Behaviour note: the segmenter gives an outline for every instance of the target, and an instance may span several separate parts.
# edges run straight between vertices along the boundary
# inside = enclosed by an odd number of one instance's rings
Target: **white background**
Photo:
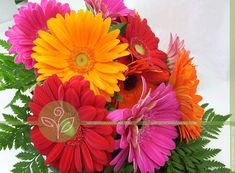
[[[166,51],[169,40],[170,33],[178,33],[179,36],[185,40],[186,48],[190,50],[194,58],[194,63],[198,65],[198,75],[201,82],[199,88],[199,92],[204,98],[203,103],[209,102],[211,107],[215,108],[216,112],[222,114],[229,114],[229,13],[229,0],[126,0],[127,7],[135,8],[141,16],[147,18],[149,23],[153,30],[160,39],[160,48]],[[230,130],[229,126],[225,126],[218,140],[213,141],[210,147],[216,147],[222,149],[221,153],[218,155],[217,159],[221,161],[229,167],[230,165]],[[4,32],[12,22],[10,20],[16,8],[13,3],[13,0],[0,0],[0,37],[4,38]],[[7,173],[11,171],[13,164],[18,160],[14,157],[17,151],[1,151],[0,153],[1,173]],[[0,93],[0,120],[2,120],[1,113],[8,111],[3,109],[13,96],[14,91],[4,91]],[[76,10],[84,6],[82,0],[60,0],[63,2],[68,2],[71,4],[71,8]],[[39,2],[39,0],[31,0],[34,2]]]

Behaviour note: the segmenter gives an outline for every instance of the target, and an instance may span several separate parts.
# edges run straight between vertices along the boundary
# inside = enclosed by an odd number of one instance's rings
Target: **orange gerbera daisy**
[[[119,94],[123,101],[124,102],[119,102],[115,105],[119,108],[130,108],[137,103],[141,95],[142,91],[142,83],[141,76],[143,76],[146,80],[148,91],[151,87],[152,90],[156,88],[158,84],[168,81],[169,77],[169,72],[167,71],[163,71],[157,70],[152,66],[151,61],[147,61],[143,59],[133,61],[133,62],[126,63],[131,59],[130,55],[129,57],[121,58],[120,61],[128,66],[128,71],[125,72],[126,79],[124,82],[120,82],[120,86],[119,84],[120,90]]]
[[[64,18],[59,14],[54,18],[50,19],[47,23],[50,32],[40,31],[38,32],[39,38],[34,41],[36,46],[32,49],[36,52],[32,56],[37,62],[34,67],[38,69],[39,76],[38,81],[44,80],[55,73],[64,82],[76,75],[80,75],[90,82],[90,86],[96,95],[104,95],[107,101],[111,101],[110,97],[114,95],[114,92],[119,92],[118,80],[125,80],[123,72],[127,70],[127,66],[126,66],[113,60],[130,54],[127,50],[128,44],[126,43],[120,44],[120,40],[116,38],[119,36],[120,30],[117,29],[111,32],[109,32],[111,21],[110,17],[104,20],[103,21],[101,13],[95,16],[90,12],[81,10],[76,13],[73,10],[70,14],[66,14]]]
[[[192,63],[192,58],[189,58],[189,54],[186,50],[182,50],[184,51],[179,52],[177,61],[172,74],[169,80],[169,84],[172,85],[175,92],[180,103],[180,110],[182,114],[182,116],[181,121],[188,122],[194,122],[198,124],[194,125],[179,125],[180,136],[181,140],[186,140],[187,142],[191,139],[195,140],[196,139],[200,136],[201,130],[201,126],[202,116],[204,113],[204,109],[197,104],[202,100],[202,96],[196,95],[197,87],[199,83],[199,81],[197,78],[195,66]]]

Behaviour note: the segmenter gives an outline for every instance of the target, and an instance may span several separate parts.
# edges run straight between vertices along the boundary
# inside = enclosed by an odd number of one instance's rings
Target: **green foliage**
[[[5,54],[0,54],[0,90],[13,89],[22,90],[20,91],[25,91],[33,86],[36,82],[36,78],[33,70],[25,70],[25,68],[23,64],[20,64],[18,65],[14,63],[14,56],[4,55]]]
[[[172,155],[170,159],[167,164],[167,166],[165,170],[165,172],[170,173],[176,172],[183,173],[202,173],[218,171],[218,170],[222,172],[229,172],[229,170],[225,168],[225,165],[221,163],[214,160],[212,159],[221,151],[218,149],[210,149],[205,147],[204,144],[210,142],[200,138],[199,139],[195,141],[191,141],[187,144],[186,142],[177,142],[177,147],[173,152],[172,150]]]
[[[36,82],[36,78],[33,70],[26,70],[23,64],[15,64],[14,61],[15,56],[12,56],[0,53],[0,90],[13,89],[22,90],[20,91],[25,91],[33,86]],[[0,40],[0,46],[1,46],[7,50],[12,46],[6,42],[2,40]]]
[[[116,173],[134,173],[133,165],[132,164],[128,164],[127,162],[121,167],[123,168],[119,168],[121,169],[115,172]],[[104,171],[103,173],[113,173],[114,172],[114,168],[111,166],[109,167],[107,167]]]
[[[223,126],[225,121],[228,119],[229,119],[230,115],[225,116],[216,114],[213,109],[210,109],[206,111],[203,117],[203,122],[206,122],[203,125],[204,130],[203,131],[201,135],[206,138],[216,139],[220,132],[220,130]]]
[[[10,43],[9,45],[5,40],[0,39],[0,46],[7,50],[9,50],[11,47]]]
[[[17,158],[21,160],[14,165],[13,173],[29,173],[33,172],[40,173],[47,173],[50,168],[44,165],[44,159],[32,145],[30,139],[30,125],[26,123],[27,118],[30,113],[28,104],[31,100],[30,96],[24,94],[19,89],[12,100],[8,105],[11,109],[13,111],[13,115],[3,114],[4,119],[5,123],[0,124],[0,150],[5,149],[12,149],[13,147],[16,149],[21,148],[22,152],[17,155]],[[19,101],[23,104],[23,106],[19,106],[15,103]],[[54,170],[50,172],[58,173]],[[29,84],[28,87],[32,87]]]
[[[124,102],[123,98],[121,98],[119,94],[117,93],[119,92],[115,92],[114,94],[114,98],[118,101],[120,102]]]
[[[46,173],[50,172],[51,173],[59,173],[57,170],[45,165],[45,163],[44,165],[45,160],[41,154],[39,153],[38,152],[31,143],[28,143],[27,147],[21,152],[15,156],[20,160],[20,161],[14,165],[14,167],[11,171],[11,172],[16,173]]]
[[[113,31],[117,29],[119,29],[121,34],[125,33],[126,27],[127,24],[124,22],[122,23],[120,23],[111,25],[109,32]]]
[[[16,5],[17,4],[23,2],[25,0],[15,0]]]
[[[32,88],[32,87],[36,82],[36,78],[33,70],[26,70],[22,64],[20,65],[15,64],[14,61],[15,56],[0,54],[0,90],[12,89],[16,89],[15,95],[12,100],[7,106],[11,108],[12,112],[12,115],[8,114],[3,114],[4,123],[0,123],[0,150],[11,149],[14,147],[16,149],[21,148],[22,152],[17,155],[17,158],[21,160],[14,165],[13,173],[29,173],[33,172],[42,173],[47,173],[49,168],[44,165],[44,159],[36,150],[31,143],[30,138],[30,126],[26,121],[28,116],[30,112],[28,104],[32,98],[24,94],[24,92]],[[0,39],[0,46],[7,50],[12,46]],[[17,102],[21,102],[22,106],[18,106]]]
[[[109,102],[111,103],[107,103],[105,106],[105,110],[106,109],[110,112],[115,111],[113,110],[117,110],[116,109],[113,103]]]
[[[217,135],[218,135],[224,123],[231,115],[224,116],[218,115],[212,110],[214,109],[210,109],[203,115],[203,120],[205,123],[203,126],[203,130],[201,134],[201,137],[194,141],[192,139],[189,143],[177,141],[177,148],[173,151],[171,156],[167,164],[162,170],[161,172],[172,173],[204,173],[211,172],[228,173],[231,171],[226,168],[224,164],[217,161],[213,159],[220,151],[220,149],[211,149],[206,147],[210,140],[211,139],[217,139]],[[208,105],[208,104],[202,105],[205,109]]]
[[[7,114],[3,114],[3,115],[5,122],[0,124],[0,150],[4,149],[12,149],[14,145],[15,150],[16,149],[21,148],[25,148],[28,143],[30,143],[29,133],[30,129],[30,127],[26,122],[27,117],[30,113],[28,106],[28,102],[30,101],[30,97],[26,96],[19,91],[17,93],[17,98],[15,97],[11,103],[9,105],[12,110],[14,114],[12,115]],[[24,106],[20,107],[15,104],[19,99],[23,104],[24,102]]]
[[[16,156],[19,160],[20,158],[20,162],[16,163],[12,171],[14,173],[29,173],[33,172],[38,173],[48,173],[48,166],[47,168],[44,164],[44,159],[35,149],[32,144],[28,144],[24,151],[16,155],[18,156]]]
[[[16,149],[21,148],[22,152],[17,155],[17,158],[21,160],[14,165],[13,173],[29,173],[33,172],[38,173],[45,173],[49,172],[58,173],[58,171],[44,165],[44,159],[32,145],[30,139],[30,126],[27,122],[27,118],[30,113],[29,107],[28,105],[32,97],[24,94],[24,92],[32,88],[36,83],[36,77],[33,70],[26,70],[22,64],[18,65],[14,63],[15,56],[0,54],[0,90],[12,89],[16,89],[16,93],[12,100],[6,107],[10,107],[14,115],[3,114],[3,116],[5,123],[0,123],[0,150],[11,149],[14,147]],[[0,39],[0,44],[4,49],[8,50],[11,46],[4,41]],[[22,102],[22,106],[18,106],[17,101]]]
[[[3,115],[5,122],[0,124],[0,150],[5,149],[10,149],[14,146],[15,149],[21,148],[25,148],[26,144],[30,142],[29,135],[30,127],[29,125],[25,123],[26,119],[30,112],[29,113],[28,102],[30,101],[30,97],[27,96],[23,94],[19,91],[17,91],[15,96],[11,102],[8,106],[13,110],[14,115],[4,114]],[[16,102],[19,100],[25,105],[21,107],[16,105]]]
[[[89,5],[91,4],[85,3],[86,9],[91,12],[93,13],[94,16],[95,14],[94,9]]]

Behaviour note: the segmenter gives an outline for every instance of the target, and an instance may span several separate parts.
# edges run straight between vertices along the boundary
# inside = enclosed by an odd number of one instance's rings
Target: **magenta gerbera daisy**
[[[26,69],[32,69],[35,62],[31,57],[32,51],[33,46],[35,46],[33,42],[38,36],[38,30],[47,30],[47,26],[46,24],[47,20],[51,18],[56,16],[56,14],[60,14],[65,15],[65,13],[70,12],[69,4],[62,4],[53,0],[42,0],[40,5],[36,3],[30,3],[26,6],[21,7],[18,14],[14,15],[14,22],[15,22],[14,26],[5,33],[8,38],[8,43],[12,44],[12,46],[8,53],[12,54],[17,53],[17,55],[14,62],[18,64],[23,63]]]
[[[94,9],[95,13],[101,13],[103,14],[103,18],[106,18],[111,17],[113,21],[114,20],[118,18],[117,17],[123,16],[134,15],[134,10],[131,10],[126,7],[123,1],[124,0],[85,0],[85,2],[91,6]]]
[[[121,149],[117,156],[111,161],[111,165],[115,165],[115,171],[121,168],[127,158],[129,163],[133,162],[134,170],[136,172],[138,168],[143,173],[149,172],[154,173],[154,169],[160,169],[160,167],[164,166],[170,155],[172,150],[176,147],[174,140],[178,135],[176,125],[180,118],[180,113],[178,110],[179,104],[176,98],[176,94],[172,90],[171,86],[165,86],[165,84],[161,84],[157,89],[153,90],[153,92],[146,92],[146,88],[147,88],[145,80],[142,77],[143,83],[143,91],[139,102],[130,109],[123,109],[117,110],[109,114],[108,118],[114,121],[126,121],[134,123],[133,125],[118,125],[116,129],[118,134],[122,136],[117,142],[117,149]],[[166,123],[168,122],[172,122],[176,123],[172,125],[164,124],[159,123]],[[158,123],[156,124],[151,125],[147,123]]]

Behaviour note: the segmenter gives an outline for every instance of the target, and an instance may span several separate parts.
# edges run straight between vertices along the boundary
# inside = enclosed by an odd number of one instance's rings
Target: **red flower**
[[[111,157],[110,153],[114,150],[113,128],[106,125],[83,125],[81,124],[71,139],[61,142],[54,142],[46,138],[42,133],[38,125],[34,125],[34,127],[31,131],[31,139],[35,147],[41,154],[46,156],[46,164],[59,169],[63,173],[67,173],[69,172],[74,173],[75,171],[82,172],[83,170],[87,172],[98,172],[103,170],[103,166],[108,166]],[[28,119],[29,122],[38,121],[41,110],[47,105],[55,101],[63,101],[72,105],[77,112],[77,115],[80,121],[106,121],[107,111],[104,107],[106,103],[104,96],[95,96],[93,92],[90,89],[89,82],[82,79],[82,77],[73,77],[70,81],[63,84],[56,75],[50,77],[44,82],[42,86],[36,86],[34,93],[33,100],[30,104],[30,108],[33,114]]]
[[[147,21],[146,19],[141,20],[140,16],[138,15],[133,16],[128,16],[127,20],[124,18],[121,19],[122,22],[127,22],[126,32],[125,32],[124,36],[121,37],[121,41],[127,43],[129,43],[129,49],[134,59],[143,59],[150,63],[152,67],[153,66],[155,70],[163,71],[164,70],[168,71],[168,68],[166,63],[167,57],[166,53],[158,49],[158,46],[159,40],[152,31],[150,27],[148,26]]]
[[[138,15],[133,16],[128,16],[128,18],[121,18],[121,21],[127,23],[126,30],[125,34],[120,38],[121,41],[129,44],[129,49],[131,53],[131,56],[120,58],[118,61],[128,66],[128,70],[125,74],[126,78],[126,81],[120,83],[120,90],[119,95],[123,98],[124,102],[122,103],[117,103],[117,108],[129,108],[136,104],[140,97],[142,90],[141,75],[145,77],[148,87],[153,89],[159,84],[163,82],[167,82],[169,78],[169,71],[166,62],[167,57],[166,53],[165,53],[158,49],[159,40],[151,30],[147,23],[146,19],[142,20]]]

